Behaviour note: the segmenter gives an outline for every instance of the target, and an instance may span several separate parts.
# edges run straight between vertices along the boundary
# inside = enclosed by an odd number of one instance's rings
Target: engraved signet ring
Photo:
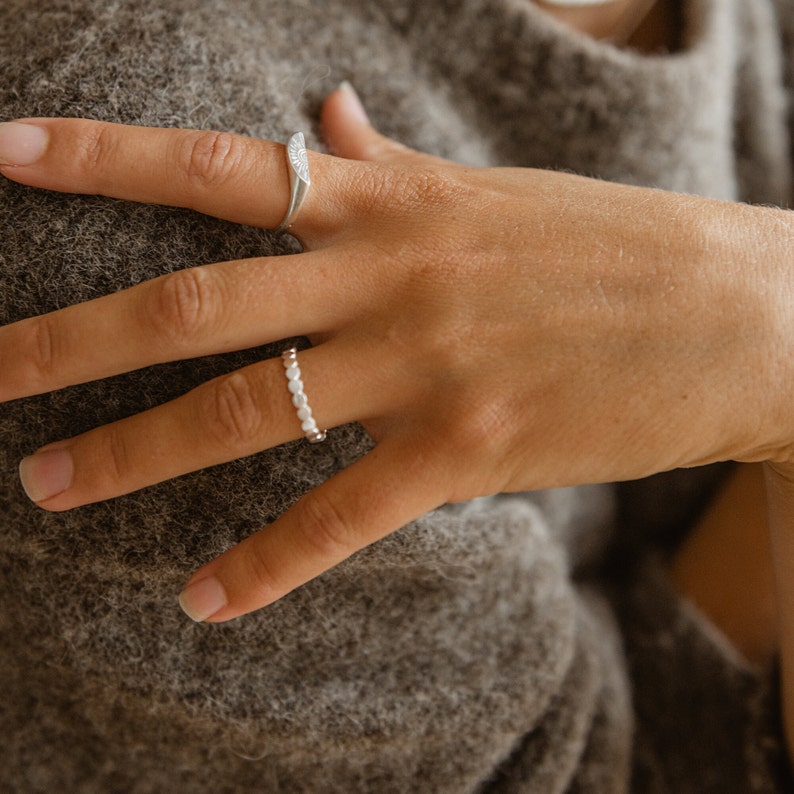
[[[296,132],[290,137],[286,147],[286,154],[289,172],[290,186],[290,198],[288,207],[284,218],[280,225],[276,228],[276,232],[284,232],[288,231],[298,214],[308,192],[311,183],[309,174],[308,159],[303,132]]]

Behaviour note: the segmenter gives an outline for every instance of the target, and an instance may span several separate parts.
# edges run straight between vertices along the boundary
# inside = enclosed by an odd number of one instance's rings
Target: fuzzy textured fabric
[[[272,520],[306,491],[365,453],[372,443],[356,425],[333,430],[324,446],[295,443],[103,503],[58,514],[42,512],[24,497],[15,471],[19,459],[39,446],[161,403],[216,375],[281,352],[278,343],[256,350],[167,365],[0,406],[0,732],[0,790],[11,792],[131,792],[378,792],[539,792],[773,792],[786,790],[771,679],[746,665],[700,615],[677,598],[641,543],[623,584],[609,583],[599,565],[615,527],[615,493],[606,485],[479,500],[436,510],[264,610],[225,625],[194,625],[179,609],[175,596],[192,570]],[[557,167],[615,180],[719,197],[785,205],[791,195],[789,109],[794,2],[763,0],[686,0],[680,52],[653,57],[616,49],[565,29],[526,0],[303,0],[47,0],[5,0],[0,6],[0,113],[3,119],[41,115],[82,116],[147,125],[216,128],[279,141],[301,128],[312,147],[323,148],[316,121],[320,100],[345,78],[354,83],[378,129],[416,148],[469,164]],[[0,324],[112,292],[177,268],[290,250],[266,231],[213,220],[185,210],[47,193],[2,181],[0,185]],[[663,523],[655,479],[631,489],[633,539]],[[668,490],[678,507],[688,500],[688,486]]]

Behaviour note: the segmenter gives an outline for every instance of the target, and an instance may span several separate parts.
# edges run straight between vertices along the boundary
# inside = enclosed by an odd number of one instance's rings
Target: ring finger
[[[67,440],[48,445],[22,462],[20,471],[24,487],[32,500],[46,509],[58,511],[124,494],[192,471],[240,458],[300,437],[303,433],[281,359],[271,359],[211,380],[171,402]],[[351,360],[375,360],[357,345],[337,340],[298,354],[301,376],[312,413],[320,428],[331,427],[384,413],[389,390],[383,387],[381,373],[348,367]],[[338,378],[338,372],[346,372],[345,378]]]

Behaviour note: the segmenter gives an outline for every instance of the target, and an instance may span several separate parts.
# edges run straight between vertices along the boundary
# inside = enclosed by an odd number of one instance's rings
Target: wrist
[[[724,437],[727,443],[720,457],[748,462],[769,461],[780,466],[783,474],[794,461],[794,272],[791,261],[794,248],[794,213],[778,209],[736,203],[710,202],[706,213],[708,229],[700,248],[706,251],[713,293],[703,310],[710,317],[722,318],[710,330],[722,328],[721,335],[712,340],[714,354],[725,368],[724,392],[716,398],[726,407]]]
[[[754,452],[753,459],[767,461],[778,477],[794,482],[794,212],[773,208],[738,205],[744,209],[746,223],[737,231],[742,238],[738,249],[744,253],[744,266],[751,275],[750,288],[756,297],[755,310],[764,317],[759,324],[761,330],[757,352],[758,374],[752,383],[751,395],[764,410],[755,417],[763,429],[757,440],[762,444]],[[749,415],[752,424],[753,414],[751,405]]]

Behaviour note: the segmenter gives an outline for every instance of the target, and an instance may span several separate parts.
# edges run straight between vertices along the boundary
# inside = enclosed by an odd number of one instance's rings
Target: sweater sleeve
[[[789,139],[788,149],[790,160],[794,164],[794,2],[790,0],[775,0],[775,5],[780,41],[780,49],[782,61],[782,83],[784,94],[785,116]],[[794,195],[790,194],[784,205],[790,208],[794,206]]]
[[[662,555],[650,554],[636,567],[616,604],[625,644],[627,662],[634,693],[633,702],[636,719],[632,790],[654,794],[673,791],[685,794],[714,790],[731,794],[790,792],[792,783],[781,727],[776,669],[762,670],[748,664],[703,613],[676,592],[669,579]]]
[[[734,92],[734,120],[733,143],[736,161],[737,198],[746,202],[786,207],[790,205],[792,187],[791,134],[791,62],[792,2],[783,0],[777,11],[772,0],[754,0],[736,5],[737,36],[733,45],[736,49],[736,66]]]
[[[620,520],[611,564],[614,604],[625,645],[626,659],[632,686],[636,726],[634,746],[633,790],[647,792],[696,792],[708,790],[731,792],[788,792],[789,772],[780,720],[777,672],[775,668],[762,669],[748,663],[704,613],[677,591],[668,572],[671,556],[727,479],[731,464],[668,472],[618,487]]]

